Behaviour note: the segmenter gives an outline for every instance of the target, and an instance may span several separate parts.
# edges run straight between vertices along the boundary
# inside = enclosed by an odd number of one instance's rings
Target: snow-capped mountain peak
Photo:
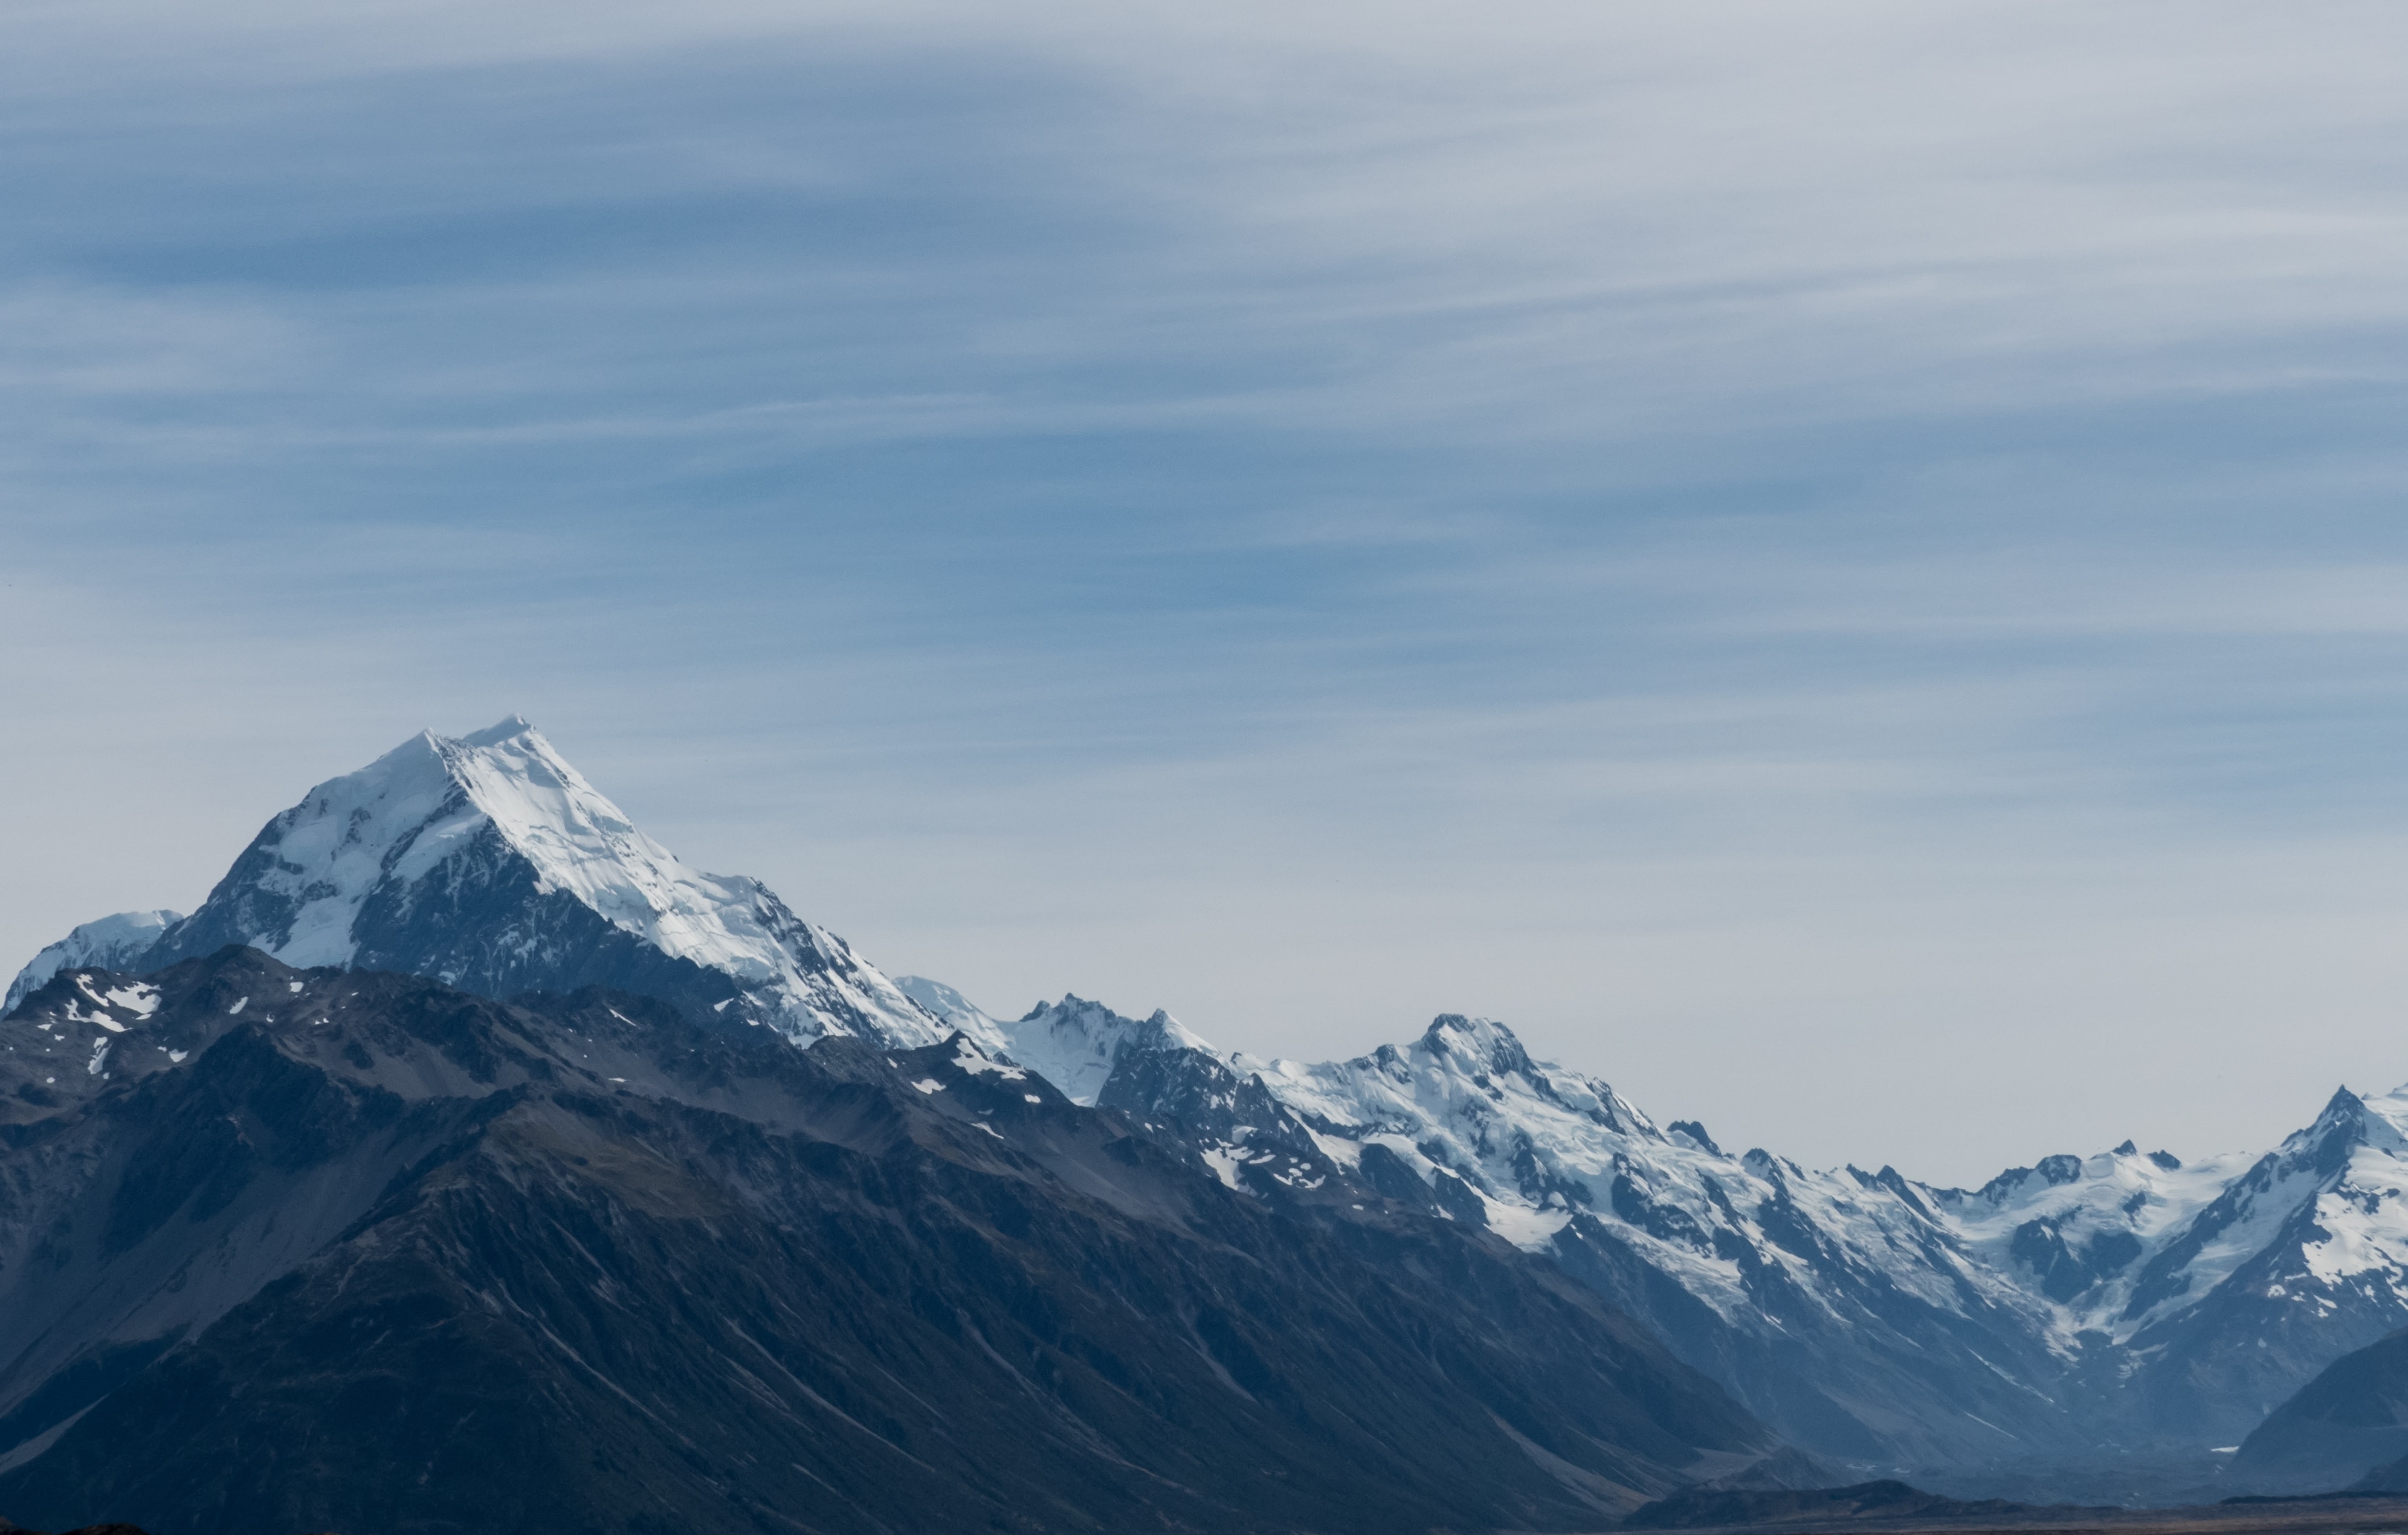
[[[1606,1082],[1533,1057],[1505,1024],[1447,1013],[1412,1040],[1335,1063],[1225,1056],[1236,1097],[1257,1085],[1323,1156],[1386,1197],[1420,1202],[1559,1262],[1724,1382],[1832,1451],[1881,1443],[1929,1453],[1989,1452],[2019,1431],[2047,1432],[2054,1410],[2031,1384],[2059,1368],[2045,1341],[2048,1314],[2011,1279],[1970,1261],[1913,1186],[1895,1173],[1813,1172],[1760,1149],[1731,1156],[1693,1123],[1668,1133]],[[1188,1117],[1207,1160],[1293,1157],[1304,1149],[1201,1112],[1195,1086],[1132,1056],[1167,1092],[1153,1099],[1116,1077],[1103,1098],[1138,1112]],[[1968,1381],[1964,1412],[1942,1410]]]
[[[28,1012],[29,1046],[74,1064],[79,1091],[113,1080],[145,998],[129,978],[240,943],[291,965],[406,971],[496,997],[602,985],[659,998],[699,1021],[770,1027],[798,1042],[852,1033],[909,1049],[945,1042],[960,1072],[1039,1075],[1074,1102],[1127,1113],[1136,1132],[1174,1138],[1227,1185],[1262,1197],[1436,1213],[1552,1257],[1812,1450],[1870,1465],[1999,1456],[2014,1445],[2092,1443],[2101,1426],[2228,1443],[2331,1359],[2408,1323],[2408,1088],[2369,1097],[2344,1088],[2272,1153],[2186,1159],[2126,1141],[2107,1153],[2049,1155],[1970,1191],[1915,1184],[1895,1171],[1811,1170],[1764,1149],[1727,1153],[1695,1120],[1658,1125],[1603,1080],[1534,1058],[1504,1023],[1449,1012],[1412,1038],[1346,1060],[1309,1063],[1223,1053],[1160,1010],[1139,1019],[1072,994],[1000,1022],[940,982],[888,978],[752,879],[697,871],[642,832],[520,716],[458,738],[422,732],[358,771],[329,780],[267,824],[195,913],[130,912],[85,925],[35,957],[0,1012],[50,983]],[[1833,1113],[1878,1113],[1878,1104],[1833,1104]]]
[[[16,977],[0,1001],[0,1016],[13,1011],[23,999],[64,968],[126,969],[130,961],[154,946],[166,928],[182,918],[182,914],[166,909],[118,913],[78,925],[64,939],[46,946]]]
[[[1122,1057],[1131,1050],[1195,1050],[1220,1058],[1211,1046],[1161,1009],[1141,1021],[1121,1015],[1103,1004],[1068,994],[1057,1003],[1039,1003],[1017,1021],[999,1026],[1011,1059],[1039,1072],[1076,1103],[1093,1106]]]
[[[2067,1154],[2045,1157],[2033,1167],[2008,1169],[1977,1191],[1927,1189],[1924,1195],[1972,1254],[1994,1269],[2024,1278],[2038,1293],[2063,1308],[2063,1325],[2070,1333],[2095,1331],[2128,1336],[2136,1324],[2119,1322],[2149,1259],[2174,1240],[2248,1163],[2243,1155],[2215,1156],[2188,1164],[2164,1151],[2142,1154],[2128,1140],[2112,1151],[2085,1158]]]
[[[703,874],[683,865],[584,780],[535,728],[516,716],[455,741],[426,736],[472,809],[538,871],[542,892],[566,891],[609,921],[666,953],[729,974],[745,983],[797,991],[808,959],[837,963],[852,958],[841,940],[813,925],[796,922],[755,880]],[[423,832],[396,869],[430,867],[474,821],[466,813]],[[889,982],[872,1000],[880,1011],[917,1012]]]
[[[2306,1298],[2316,1290],[2347,1290],[2350,1301],[2381,1299],[2388,1314],[2408,1321],[2408,1140],[2401,1127],[2408,1119],[2408,1088],[2367,1099],[2343,1088],[2315,1121],[2230,1181],[2142,1277],[2124,1319],[2141,1328],[2186,1309],[2230,1279],[2268,1291],[2265,1299]],[[2319,1303],[2329,1311],[2343,1301],[2329,1294]]]
[[[533,736],[538,742],[543,739],[523,716],[514,713],[493,725],[457,738],[459,744],[472,748],[494,746],[515,739]],[[544,742],[545,749],[549,752],[549,742]],[[431,739],[433,732],[423,733]]]
[[[1598,1134],[1671,1144],[1652,1121],[1607,1084],[1558,1067],[1534,1062],[1510,1029],[1495,1021],[1445,1013],[1409,1045],[1383,1045],[1367,1056],[1318,1065],[1232,1057],[1240,1071],[1259,1071],[1273,1094],[1317,1128],[1398,1133],[1426,1129],[1452,1149],[1449,1164],[1462,1173],[1497,1155],[1517,1159],[1495,1130],[1507,1124],[1529,1141],[1530,1155],[1503,1177],[1504,1187],[1515,1187],[1532,1178],[1531,1198],[1541,1200],[1550,1174],[1531,1172],[1560,1154],[1571,1157],[1559,1165],[1566,1175],[1610,1176],[1609,1163],[1584,1147]]]
[[[1426,1031],[1420,1043],[1432,1056],[1449,1058],[1461,1063],[1475,1072],[1535,1078],[1539,1072],[1519,1040],[1508,1028],[1492,1021],[1445,1013],[1435,1019]]]
[[[831,932],[800,920],[757,880],[696,871],[640,830],[518,715],[457,739],[423,731],[360,770],[327,781],[269,823],[194,914],[166,925],[143,954],[114,957],[154,965],[244,943],[295,967],[335,966],[405,970],[494,995],[601,983],[656,994],[694,1011],[772,1026],[801,1041],[830,1033],[862,1033],[905,1047],[936,1042],[947,1029]]]
[[[2072,1433],[2086,1413],[2230,1438],[2333,1356],[2408,1321],[2408,1092],[2372,1098],[2343,1091],[2274,1154],[2185,1159],[2128,1141],[2093,1156],[2050,1155],[1971,1191],[1914,1184],[1895,1171],[1813,1170],[1761,1148],[1732,1156],[1690,1121],[1664,1130],[1603,1081],[1534,1058],[1500,1022],[1443,1014],[1412,1041],[1323,1064],[1213,1054],[1238,1090],[1258,1083],[1331,1161],[1391,1194],[1416,1181],[1439,1208],[1563,1262],[1780,1422],[1839,1454],[1856,1434],[1908,1453],[1964,1456]],[[1009,1027],[1061,1042],[1125,1036],[1134,1023],[1073,997]],[[1150,1064],[1107,1082],[1102,1100],[1149,1114],[1202,1112],[1141,1086],[1180,1081]],[[1217,1112],[1194,1119],[1197,1148],[1208,1158],[1249,1160],[1272,1150]],[[2204,1368],[2231,1377],[2211,1392],[2180,1385]],[[1075,1064],[1099,1071],[1106,1053],[1089,1047]]]
[[[350,965],[359,953],[358,919],[371,894],[393,883],[414,884],[480,837],[491,834],[535,867],[540,894],[565,890],[605,919],[670,953],[760,983],[787,968],[738,882],[695,874],[649,837],[580,775],[531,724],[516,716],[456,739],[424,731],[365,768],[322,783],[265,832],[257,848],[274,860],[258,883],[294,897],[295,910],[268,953],[294,966]]]

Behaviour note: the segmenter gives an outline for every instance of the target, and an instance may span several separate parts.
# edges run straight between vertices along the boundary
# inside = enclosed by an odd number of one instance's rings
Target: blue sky
[[[1546,1053],[1734,1142],[1955,1181],[2132,1136],[2185,1153],[2262,1143],[2309,1117],[2336,1081],[2379,1090],[2408,1079],[2408,19],[2392,7],[2072,4],[1214,7],[1209,17],[1108,7],[367,5],[232,4],[22,7],[0,92],[0,708],[9,724],[0,945],[22,953],[106,910],[194,903],[265,816],[423,725],[460,732],[523,710],[652,832],[698,865],[758,874],[889,968],[942,977],[997,1012],[1071,988],[1263,1054],[1351,1054],[1453,1009],[1503,1016]]]

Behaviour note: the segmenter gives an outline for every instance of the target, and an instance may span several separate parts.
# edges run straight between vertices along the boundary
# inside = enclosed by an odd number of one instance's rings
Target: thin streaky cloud
[[[423,725],[461,731],[523,710],[646,825],[699,863],[755,872],[893,968],[945,977],[992,1007],[1067,989],[1174,1011],[1256,1052],[1345,1054],[1414,1030],[1440,1007],[1503,1012],[1548,1052],[1809,1161],[1883,1160],[1956,1181],[2147,1130],[2184,1149],[2270,1141],[2341,1076],[2408,1078],[2385,1009],[2399,982],[2403,541],[2397,515],[2408,231],[2396,199],[2408,25],[2392,7],[1883,4],[1264,9],[439,4],[20,7],[0,72],[0,709],[42,752],[12,763],[0,940],[22,952],[107,908],[192,901],[268,812]],[[2050,1054],[2096,1036],[2130,1066],[2188,1026],[2281,1104],[2187,1066],[2142,1109],[2066,1091]],[[1908,1114],[1876,1145],[1797,1101],[1868,1059]],[[1929,1094],[1969,1051],[2037,1113],[1976,1125]],[[2265,1056],[2269,1019],[2315,1047]]]

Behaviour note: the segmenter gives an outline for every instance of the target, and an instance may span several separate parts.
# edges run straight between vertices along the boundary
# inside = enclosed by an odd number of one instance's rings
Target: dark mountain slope
[[[695,1028],[663,1007],[599,994],[498,1004],[397,975],[293,970],[234,950],[153,976],[154,996],[116,977],[62,975],[1,1026],[0,1100],[11,1102],[0,1170],[0,1511],[36,1525],[129,1517],[156,1531],[1344,1530],[1584,1528],[1770,1448],[1760,1427],[1635,1327],[1549,1269],[1479,1230],[1368,1199],[1340,1232],[1226,1188],[1183,1155],[957,1042],[905,1053],[838,1038],[801,1053],[766,1029]],[[112,1040],[101,1073],[83,1069],[95,1034]]]
[[[1890,1169],[1812,1170],[1761,1150],[1727,1154],[1695,1120],[1658,1126],[1604,1080],[1535,1059],[1502,1023],[1446,1013],[1419,1036],[1338,1062],[1264,1061],[1218,1052],[1161,1011],[1140,1021],[1072,996],[1003,1023],[941,983],[893,981],[752,880],[695,870],[642,833],[522,719],[453,739],[423,734],[360,770],[321,782],[261,830],[191,918],[153,909],[85,923],[33,958],[0,997],[3,1011],[75,967],[147,971],[245,943],[295,965],[408,972],[488,997],[595,985],[658,997],[706,1029],[764,1025],[802,1044],[836,1033],[902,1050],[936,1045],[953,1029],[1035,1069],[1079,1100],[1123,1111],[1170,1161],[1254,1197],[1384,1271],[1433,1286],[1441,1258],[1571,1304],[1466,1236],[1428,1237],[1432,1220],[1493,1232],[1578,1279],[1602,1307],[1631,1317],[1790,1442],[1867,1475],[1902,1471],[1945,1491],[2019,1489],[2085,1464],[2120,1497],[2193,1486],[2214,1446],[2231,1445],[2334,1359],[2408,1323],[2408,1094],[2337,1093],[2315,1122],[2255,1164],[2138,1151],[2048,1155],[1969,1191],[1913,1184]],[[348,1068],[347,1085],[269,1090],[285,1066],[254,1054],[247,1085],[231,1057],[158,1111],[182,1127],[146,1143],[101,1112],[40,1132],[0,1174],[0,1261],[9,1219],[45,1282],[0,1314],[0,1420],[23,1382],[47,1391],[27,1412],[93,1397],[332,1240],[404,1169],[461,1131],[464,1104],[534,1078],[517,1065],[437,1087]],[[16,1062],[42,1069],[0,1095],[0,1126],[32,1124],[172,1062],[140,1009],[68,988]],[[122,1187],[126,1208],[95,1246],[83,1200]],[[150,1200],[191,1197],[198,1221],[142,1223]],[[311,1135],[340,1132],[350,1151],[308,1154]],[[748,1088],[727,1111],[744,1118],[768,1098]],[[324,1126],[280,1125],[306,1102]],[[187,1163],[223,1176],[186,1188]]]
[[[1641,1252],[1628,1236],[1631,1222],[1674,1236],[1698,1235],[1671,1206],[1655,1207],[1627,1174],[1610,1189],[1613,1223],[1581,1210],[1556,1230],[1546,1251],[1562,1271],[1660,1338],[1674,1354],[1717,1381],[1790,1442],[1815,1452],[1865,1462],[1950,1461],[2019,1443],[2065,1448],[2083,1442],[2067,1413],[2028,1382],[2055,1384],[2063,1367],[2019,1331],[2024,1320],[1961,1278],[1942,1306],[1895,1283],[1891,1273],[1820,1240],[1789,1194],[1796,1169],[1758,1154],[1750,1173],[1774,1195],[1758,1212],[1758,1231],[1817,1270],[1814,1288],[1735,1238],[1713,1248],[1735,1266],[1748,1302],[1742,1326],[1708,1305]],[[1096,1099],[1230,1169],[1232,1179],[1279,1209],[1334,1214],[1377,1193],[1404,1207],[1484,1228],[1494,1209],[1465,1174],[1437,1164],[1419,1173],[1359,1126],[1307,1122],[1271,1093],[1259,1074],[1241,1076],[1218,1058],[1155,1026],[1132,1025]],[[1503,1057],[1465,1077],[1463,1100],[1497,1101],[1499,1079],[1542,1076],[1503,1029],[1479,1026]],[[1419,1047],[1423,1056],[1442,1055],[1471,1027],[1461,1018],[1440,1018]],[[1942,1238],[1915,1227],[1921,1268],[1958,1272]],[[1526,1133],[1512,1162],[1541,1200],[1543,1170]],[[1351,1169],[1329,1155],[1330,1145],[1356,1157]],[[1516,1132],[1500,1124],[1482,1132],[1505,1141]],[[1389,1051],[1393,1069],[1409,1074],[1403,1052]]]
[[[2408,1331],[2401,1331],[2341,1357],[2271,1413],[2243,1442],[2230,1471],[2233,1485],[2257,1490],[2287,1493],[2328,1491],[2347,1486],[2408,1453]]]
[[[2157,1425],[2168,1436],[2227,1444],[2249,1432],[2339,1359],[2376,1342],[2408,1322],[2408,1301],[2388,1255],[2399,1250],[2401,1140],[2397,1096],[2372,1100],[2342,1088],[2315,1121],[2236,1178],[2138,1273],[2125,1316],[2133,1320],[2192,1291],[2202,1255],[2257,1226],[2252,1253],[2197,1300],[2137,1329],[2126,1346],[2138,1367],[2114,1371],[2105,1399]]]

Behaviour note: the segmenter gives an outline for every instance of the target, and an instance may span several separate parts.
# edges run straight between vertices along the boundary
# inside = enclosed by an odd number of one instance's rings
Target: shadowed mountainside
[[[665,1006],[596,992],[503,1004],[396,974],[292,970],[251,950],[229,950],[146,979],[64,971],[0,1027],[0,1510],[35,1524],[128,1517],[163,1535],[308,1529],[586,1531],[1594,1528],[1684,1483],[1742,1468],[1774,1447],[1744,1412],[1577,1284],[1484,1230],[1362,1196],[1283,1212],[1227,1187],[1192,1155],[955,1040],[907,1053],[838,1038],[802,1053],[767,1028],[696,1027]]]

